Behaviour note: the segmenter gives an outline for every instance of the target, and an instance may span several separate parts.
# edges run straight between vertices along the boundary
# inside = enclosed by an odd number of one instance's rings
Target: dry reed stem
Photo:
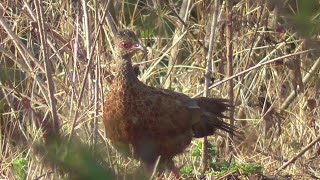
[[[169,73],[175,80],[172,84],[172,88],[192,96],[203,94],[204,86],[201,82],[205,67],[202,51],[207,51],[202,40],[205,33],[210,11],[207,7],[211,6],[216,1],[193,1],[188,11],[189,19],[180,18],[178,14],[182,1],[137,1],[133,3],[128,1],[109,1],[99,4],[97,0],[87,1],[86,29],[77,28],[79,32],[75,43],[74,9],[69,8],[74,5],[67,1],[42,1],[43,9],[42,17],[37,16],[35,1],[5,1],[0,4],[0,146],[1,155],[0,178],[12,179],[16,178],[12,163],[16,159],[25,158],[29,161],[25,171],[28,179],[43,178],[58,179],[62,177],[58,172],[47,167],[35,158],[31,147],[44,135],[37,123],[43,121],[45,114],[50,114],[50,92],[47,81],[46,62],[51,62],[54,73],[52,77],[56,102],[58,116],[61,123],[61,134],[66,135],[73,129],[72,136],[78,136],[96,152],[103,155],[101,161],[106,161],[121,177],[128,178],[139,165],[137,161],[125,159],[110,147],[108,140],[103,135],[104,131],[100,123],[103,98],[108,87],[105,83],[104,68],[110,64],[109,58],[113,52],[111,37],[117,32],[117,28],[129,27],[139,31],[146,45],[150,46],[149,61],[137,62],[147,67],[141,71],[142,79],[152,86],[161,88],[168,70],[167,63],[173,47],[183,42],[179,52],[182,56]],[[318,143],[309,144],[318,139],[319,126],[317,122],[318,117],[317,80],[320,63],[315,46],[301,45],[307,38],[300,38],[300,34],[291,23],[284,24],[281,22],[288,20],[288,8],[282,4],[290,6],[289,12],[300,15],[300,4],[281,3],[280,10],[277,5],[273,10],[266,2],[245,0],[233,4],[233,66],[234,76],[225,77],[226,67],[225,63],[227,46],[224,22],[227,17],[222,15],[222,21],[217,24],[220,33],[216,35],[215,48],[212,55],[213,65],[217,65],[218,72],[214,71],[213,76],[222,79],[208,88],[213,96],[224,95],[228,93],[226,82],[233,80],[235,93],[234,101],[244,109],[244,116],[236,120],[236,125],[249,138],[244,141],[234,142],[235,154],[233,159],[235,163],[250,162],[263,165],[265,175],[276,173],[275,179],[284,174],[291,174],[295,178],[307,179],[308,168],[316,170],[320,158],[309,158],[318,152]],[[264,121],[266,113],[255,101],[259,96],[264,96],[271,104],[276,113],[282,115],[281,132],[278,136],[275,132],[269,139],[264,139],[258,125]],[[304,79],[305,93],[296,95],[289,86],[288,67],[277,62],[290,57],[300,57],[302,65],[301,69]],[[187,164],[184,168],[193,171],[186,176],[197,177],[201,174],[201,157],[191,156],[200,142],[196,139],[185,153],[175,158],[178,164]],[[40,115],[21,108],[23,99],[29,100],[35,111],[41,111]],[[174,42],[174,29],[183,27],[185,31]],[[220,162],[229,158],[220,153],[212,159]],[[43,50],[39,36],[42,32],[47,37],[41,41],[48,43]],[[310,109],[306,104],[310,98],[315,101],[315,109]],[[232,171],[218,177],[237,176],[239,172]],[[291,54],[285,50],[292,44],[298,47]],[[210,173],[214,171],[210,169],[206,174],[207,179],[218,178]],[[276,19],[271,26],[270,21],[274,14],[281,14]],[[89,71],[85,58],[92,59]],[[92,147],[94,143],[103,144],[104,148]],[[106,73],[113,74],[111,64]],[[15,142],[16,132],[18,132],[20,140]],[[215,142],[215,138],[210,136],[209,143]],[[312,22],[317,22],[317,16],[313,16]],[[46,57],[42,56],[44,50],[48,51]],[[78,79],[73,83],[72,74]],[[270,130],[275,131],[277,127],[271,126]],[[317,37],[319,32],[315,32],[312,36]],[[84,75],[88,69],[90,76]],[[78,53],[73,58],[71,53]],[[246,147],[239,147],[242,142]],[[46,21],[38,23],[41,18]],[[91,35],[92,40],[85,39]],[[84,83],[82,77],[88,78]],[[92,129],[88,128],[91,121]],[[95,36],[100,36],[95,42]],[[102,22],[105,18],[107,25]],[[219,84],[222,88],[216,89]],[[292,157],[288,163],[288,157]],[[91,73],[94,69],[96,74]],[[219,144],[217,148],[223,147]],[[223,4],[221,9],[225,9]]]
[[[310,52],[315,51],[315,49],[309,49],[307,50],[306,50],[290,54],[279,57],[263,62],[263,60],[259,61],[263,63],[258,63],[258,64],[247,69],[236,74],[210,86],[209,89],[211,89],[228,81],[244,74],[249,73],[254,70],[259,68],[263,66],[274,62],[280,60],[284,59],[289,57],[298,55]],[[201,95],[205,92],[203,91],[200,92],[193,96],[193,98]]]
[[[52,122],[50,124],[52,125],[43,126],[44,130],[50,135],[48,136],[55,136],[59,135],[60,125],[59,119],[56,106],[57,106],[57,103],[55,97],[55,88],[53,78],[53,68],[50,63],[48,58],[47,49],[47,36],[45,32],[45,26],[43,16],[44,18],[43,9],[43,5],[41,0],[39,0],[35,2],[36,6],[37,18],[39,27],[40,39],[42,51],[42,53],[45,65],[45,70],[47,82],[49,98],[49,103],[48,105],[50,109],[51,113]]]

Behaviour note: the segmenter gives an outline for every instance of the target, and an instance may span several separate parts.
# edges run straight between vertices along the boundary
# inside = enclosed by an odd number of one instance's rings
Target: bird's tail
[[[199,138],[206,136],[213,135],[217,129],[219,129],[233,135],[236,132],[235,127],[223,121],[223,118],[228,118],[223,113],[229,111],[232,106],[227,102],[229,101],[225,99],[207,98],[201,97],[199,98],[195,98],[196,101],[202,112],[201,116],[200,117],[200,121],[194,124],[192,128],[193,129],[194,137]]]

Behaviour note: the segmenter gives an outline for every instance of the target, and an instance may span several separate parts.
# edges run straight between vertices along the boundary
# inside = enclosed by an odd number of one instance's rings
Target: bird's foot
[[[175,166],[171,168],[171,173],[174,177],[174,178],[178,180],[178,179],[182,179],[182,177],[180,173],[180,170],[186,165],[184,164],[180,165],[182,166],[176,167]]]

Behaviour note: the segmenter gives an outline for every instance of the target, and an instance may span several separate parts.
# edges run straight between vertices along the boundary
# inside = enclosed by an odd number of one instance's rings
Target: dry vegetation
[[[110,27],[107,23],[105,14],[109,11],[119,29],[128,28],[137,32],[149,51],[146,59],[136,58],[135,63],[139,68],[141,80],[151,86],[168,88],[194,96],[201,96],[208,84],[213,83],[205,93],[213,97],[230,97],[236,106],[234,114],[235,125],[244,136],[227,142],[226,136],[209,137],[209,168],[205,175],[209,179],[223,178],[246,179],[307,179],[320,178],[319,154],[320,100],[319,20],[320,6],[317,0],[260,1],[242,0],[236,1],[226,0],[215,6],[214,1],[202,0],[163,0],[114,0],[106,6],[105,1],[30,0],[1,0],[0,9],[0,163],[0,179],[73,179],[75,174],[81,174],[82,178],[103,179],[114,173],[121,178],[133,179],[140,162],[122,157],[112,148],[104,137],[104,129],[101,122],[103,100],[108,91],[114,73],[113,53]],[[201,150],[202,140],[194,140],[189,149],[183,154],[174,158],[179,166],[184,165],[181,171],[184,178],[200,178]],[[64,137],[61,146],[51,143],[52,134],[59,134]],[[213,74],[205,77],[206,70],[212,70]],[[98,170],[87,170],[86,164],[90,167],[97,167]],[[85,176],[85,171],[92,172],[95,176]],[[231,149],[225,148],[229,144],[233,145]],[[211,57],[208,62],[205,57]],[[68,177],[65,172],[71,172]]]

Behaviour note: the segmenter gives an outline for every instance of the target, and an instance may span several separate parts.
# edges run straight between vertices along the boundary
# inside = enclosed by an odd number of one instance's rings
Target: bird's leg
[[[178,167],[175,166],[173,161],[171,160],[164,161],[160,161],[160,158],[158,158],[156,162],[151,164],[147,163],[143,163],[147,171],[150,176],[150,179],[152,179],[156,177],[161,179],[165,177],[164,174],[164,173],[168,173],[168,175],[173,175],[176,180],[181,179],[180,169],[185,165],[183,164],[182,166]]]
[[[185,164],[182,165],[178,167],[175,166],[173,161],[171,160],[166,163],[167,164],[167,168],[170,172],[175,178],[175,179],[179,180],[177,179],[181,179],[181,176],[180,171],[182,167],[184,167]]]
[[[147,172],[149,177],[151,177],[148,179],[154,179],[156,177],[160,178],[162,174],[163,171],[161,170],[161,166],[159,170],[159,168],[160,156],[157,161],[155,163],[151,163],[143,162],[143,166],[144,166]]]
[[[177,180],[181,178],[180,169],[176,167],[175,166],[172,170],[171,168],[171,173],[173,174],[175,179],[177,179]]]

